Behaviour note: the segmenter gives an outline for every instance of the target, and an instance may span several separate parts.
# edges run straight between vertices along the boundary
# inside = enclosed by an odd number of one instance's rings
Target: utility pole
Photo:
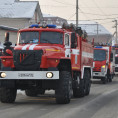
[[[112,28],[115,28],[115,33],[113,34],[116,34],[116,38],[115,43],[118,44],[118,42],[117,37],[118,39],[117,28],[118,24],[117,20],[112,21],[115,22],[115,26]]]
[[[97,25],[97,29],[95,30],[97,34],[96,33],[97,37],[97,40],[100,40],[98,39],[99,37],[99,31],[102,31],[100,30],[99,29],[99,25],[97,21],[95,25]]]
[[[78,27],[78,8],[79,10],[78,4],[78,0],[76,0],[76,27]]]
[[[97,22],[97,40],[98,40],[98,36],[99,34],[98,35],[99,31],[99,27],[98,26],[99,26]]]
[[[118,44],[117,37],[117,24],[118,26],[117,20],[115,20],[116,24],[116,44]]]

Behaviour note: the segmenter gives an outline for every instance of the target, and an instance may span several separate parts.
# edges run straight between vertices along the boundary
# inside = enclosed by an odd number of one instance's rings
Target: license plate
[[[18,77],[22,78],[23,76],[23,78],[26,77],[34,77],[34,74],[32,73],[18,73]]]

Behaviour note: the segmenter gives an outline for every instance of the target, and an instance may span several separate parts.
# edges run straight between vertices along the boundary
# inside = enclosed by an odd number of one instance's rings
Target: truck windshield
[[[94,50],[94,61],[102,61],[106,60],[106,51],[104,50]]]
[[[41,32],[40,41],[40,43],[45,43],[58,44],[63,44],[63,34],[59,32]]]
[[[21,32],[19,36],[19,44],[29,43],[33,43],[37,44],[39,41],[39,32]]]
[[[118,49],[116,49],[116,54],[118,54]]]
[[[115,57],[115,64],[118,64],[118,57]]]

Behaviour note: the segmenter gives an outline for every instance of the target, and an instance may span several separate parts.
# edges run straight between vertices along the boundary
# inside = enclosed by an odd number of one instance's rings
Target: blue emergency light
[[[95,46],[95,48],[104,48],[101,46]]]
[[[39,24],[33,24],[28,27],[33,28],[36,27],[34,28],[39,28]]]
[[[44,28],[48,27],[49,28],[56,28],[56,25],[48,24],[49,25],[37,24],[33,24],[28,27],[30,28],[35,28],[33,27],[38,28],[43,27]]]
[[[56,28],[56,25],[54,25],[48,24],[47,27],[52,28]]]

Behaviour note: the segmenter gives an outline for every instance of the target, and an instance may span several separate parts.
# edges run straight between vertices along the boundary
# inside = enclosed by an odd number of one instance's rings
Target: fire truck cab
[[[93,78],[96,79],[101,79],[101,80],[103,83],[104,84],[109,81],[109,82],[113,82],[112,81],[114,75],[115,69],[115,61],[114,63],[115,59],[114,52],[112,49],[112,46],[95,46],[94,49],[94,60],[93,64],[94,62],[93,67],[94,65],[93,70]]]

